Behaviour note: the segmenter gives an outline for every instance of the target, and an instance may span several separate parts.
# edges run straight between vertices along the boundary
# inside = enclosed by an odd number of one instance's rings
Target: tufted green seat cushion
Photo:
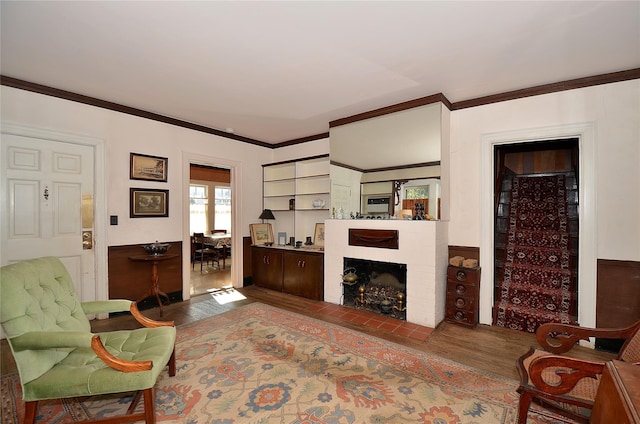
[[[146,389],[154,386],[159,375],[163,370],[172,353],[176,335],[175,327],[159,327],[157,328],[145,328],[128,331],[117,331],[105,333],[99,333],[101,340],[109,352],[120,358],[139,361],[151,360],[153,364],[152,370],[147,371],[124,373],[113,369],[104,364],[96,355],[91,348],[78,348],[74,350],[42,376],[23,385],[23,400],[50,399],[131,391]]]

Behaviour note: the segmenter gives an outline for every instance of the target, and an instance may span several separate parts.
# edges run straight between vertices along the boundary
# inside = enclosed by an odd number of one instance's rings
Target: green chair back
[[[65,267],[59,259],[52,257],[44,257],[0,267],[0,323],[14,355],[22,383],[24,384],[39,377],[68,355],[70,349],[16,351],[10,340],[27,332],[38,331],[68,331],[91,332],[90,324],[75,293],[73,282]]]

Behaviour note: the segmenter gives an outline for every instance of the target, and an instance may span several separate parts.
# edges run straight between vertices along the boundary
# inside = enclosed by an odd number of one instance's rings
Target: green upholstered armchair
[[[168,364],[170,376],[175,375],[175,346],[176,332],[173,322],[158,322],[146,318],[139,313],[135,303],[127,300],[112,300],[81,303],[76,296],[73,283],[65,267],[57,258],[45,257],[0,267],[0,321],[18,368],[25,404],[25,423],[35,423],[38,400],[65,398],[113,393],[137,392],[126,416],[112,418],[110,422],[130,422],[144,420],[148,423],[155,423],[155,386],[158,376]],[[92,334],[87,314],[122,312],[129,310],[145,328]],[[142,395],[144,399],[144,411],[140,413],[133,412]]]

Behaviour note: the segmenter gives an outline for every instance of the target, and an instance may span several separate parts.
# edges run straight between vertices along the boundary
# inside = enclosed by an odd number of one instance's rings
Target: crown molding
[[[439,93],[365,112],[329,122],[330,128],[430,104],[439,102],[452,111],[522,98],[599,85],[636,79],[640,79],[640,68],[627,70],[553,83],[452,103],[443,94]],[[328,132],[276,143],[270,143],[230,133],[225,131],[204,126],[112,102],[6,76],[0,74],[0,85],[16,88],[89,105],[169,124],[267,148],[274,149],[295,145],[322,139],[330,137]]]

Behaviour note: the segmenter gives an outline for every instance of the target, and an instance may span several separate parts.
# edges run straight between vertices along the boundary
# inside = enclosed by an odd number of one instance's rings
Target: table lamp
[[[264,223],[264,220],[275,220],[275,217],[271,209],[264,209],[258,218],[262,220],[262,223]]]

